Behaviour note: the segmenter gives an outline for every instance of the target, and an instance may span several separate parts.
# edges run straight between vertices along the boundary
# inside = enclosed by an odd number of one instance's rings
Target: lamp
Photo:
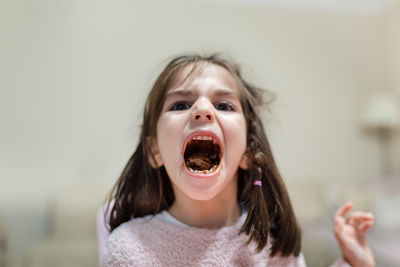
[[[394,96],[387,92],[383,92],[374,96],[367,107],[364,119],[364,126],[367,131],[378,137],[381,149],[381,160],[382,174],[385,176],[389,176],[393,175],[392,159],[390,146],[391,140],[400,129],[400,113],[398,105]]]

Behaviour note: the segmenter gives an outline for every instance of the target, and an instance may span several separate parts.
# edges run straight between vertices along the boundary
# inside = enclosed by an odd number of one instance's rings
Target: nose
[[[212,106],[207,100],[200,100],[195,104],[192,115],[192,120],[195,121],[205,121],[212,122],[214,119],[213,107]]]

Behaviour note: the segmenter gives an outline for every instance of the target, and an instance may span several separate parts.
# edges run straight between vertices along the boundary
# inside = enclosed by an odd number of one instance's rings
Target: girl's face
[[[244,156],[246,148],[246,123],[240,100],[240,92],[232,75],[225,68],[209,63],[201,63],[200,68],[195,70],[188,76],[193,66],[187,66],[177,74],[166,94],[166,98],[157,125],[157,141],[152,150],[156,156],[156,164],[160,166],[164,165],[171,180],[175,195],[179,194],[184,195],[196,200],[209,200],[217,196],[223,197],[229,194],[237,195],[237,171],[239,166],[245,170],[248,161]]]

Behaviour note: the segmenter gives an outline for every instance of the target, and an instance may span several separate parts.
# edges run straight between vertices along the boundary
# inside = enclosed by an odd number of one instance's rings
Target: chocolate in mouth
[[[215,171],[219,165],[220,161],[220,154],[221,150],[217,142],[213,140],[196,140],[192,139],[187,145],[184,153],[184,157],[185,163],[187,167],[190,171],[196,171],[205,172],[203,171],[211,172]]]

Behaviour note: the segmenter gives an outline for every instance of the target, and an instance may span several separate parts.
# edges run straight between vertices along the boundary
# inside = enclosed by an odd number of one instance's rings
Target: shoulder
[[[156,219],[153,215],[149,215],[144,217],[138,218],[134,218],[122,224],[112,231],[107,240],[106,247],[108,243],[113,243],[117,242],[119,243],[123,240],[128,240],[129,243],[132,239],[136,239],[138,235],[142,235],[150,232],[157,224]]]
[[[103,266],[131,266],[132,261],[137,261],[140,255],[145,255],[144,250],[146,250],[146,240],[150,239],[145,236],[150,236],[155,232],[151,230],[155,228],[154,221],[155,223],[154,217],[149,215],[145,217],[132,219],[122,224],[112,231],[105,244],[103,256],[101,260]],[[140,259],[144,265],[151,264],[151,262],[146,262],[146,257]]]

